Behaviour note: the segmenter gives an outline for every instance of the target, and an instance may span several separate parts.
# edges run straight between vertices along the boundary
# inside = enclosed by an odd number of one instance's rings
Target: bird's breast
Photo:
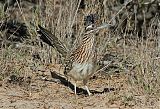
[[[68,73],[68,77],[69,76],[75,80],[79,81],[77,80],[83,80],[87,78],[94,73],[93,70],[94,72],[93,68],[94,70],[94,65],[91,63],[84,63],[82,64],[74,62],[72,68],[73,66],[72,70]]]

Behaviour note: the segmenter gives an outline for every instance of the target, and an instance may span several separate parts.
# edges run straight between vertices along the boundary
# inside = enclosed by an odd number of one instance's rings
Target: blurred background
[[[47,45],[40,40],[37,33],[38,25],[40,25],[51,31],[56,36],[70,49],[76,46],[82,40],[85,28],[88,23],[94,24],[95,27],[105,24],[110,24],[113,26],[108,29],[102,29],[96,32],[97,66],[104,69],[94,75],[91,79],[89,85],[95,90],[101,90],[91,97],[93,101],[86,101],[91,104],[94,102],[96,106],[101,105],[102,98],[105,98],[103,108],[112,106],[113,104],[117,107],[126,108],[134,108],[143,106],[150,107],[157,109],[160,104],[159,100],[160,96],[159,92],[160,90],[160,59],[159,55],[160,45],[160,0],[0,0],[0,87],[2,88],[15,86],[17,87],[21,87],[25,92],[35,94],[43,92],[51,94],[50,92],[45,92],[45,89],[51,90],[56,89],[61,86],[53,86],[53,82],[48,86],[45,82],[51,79],[50,69],[46,66],[52,66],[51,71],[62,72],[61,66],[64,60],[58,52],[53,48]],[[87,106],[83,102],[82,105],[78,104],[71,106],[74,107],[78,106],[81,108]],[[60,94],[53,96],[65,96],[63,95],[70,91],[63,92],[59,91]],[[74,104],[74,98],[68,100],[72,104]],[[67,90],[67,87],[62,86],[59,89]],[[80,96],[79,102],[83,101],[85,98]],[[99,99],[95,97],[100,94],[101,94]],[[45,94],[41,94],[41,97],[45,97]],[[35,98],[38,102],[39,96]],[[67,99],[63,101],[67,104]],[[54,87],[51,89],[50,85]],[[60,98],[56,98],[60,101]],[[61,108],[61,105],[57,106]],[[110,90],[111,88],[115,90]]]

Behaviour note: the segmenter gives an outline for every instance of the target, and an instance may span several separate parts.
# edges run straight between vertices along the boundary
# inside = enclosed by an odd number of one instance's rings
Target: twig
[[[100,73],[98,72],[102,71],[108,67],[112,62],[109,63],[100,69],[95,72],[95,74]]]

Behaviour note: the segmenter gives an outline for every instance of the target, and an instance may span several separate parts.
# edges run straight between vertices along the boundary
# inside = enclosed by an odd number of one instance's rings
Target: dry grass
[[[147,39],[129,34],[125,33],[121,34],[116,30],[112,31],[104,30],[100,31],[97,36],[97,48],[99,59],[106,54],[114,54],[116,58],[115,63],[113,66],[117,66],[116,70],[107,69],[104,72],[94,75],[99,79],[95,80],[92,78],[89,84],[92,88],[98,87],[98,82],[105,86],[99,85],[105,88],[113,87],[117,90],[106,93],[94,95],[90,98],[96,99],[98,95],[103,99],[102,95],[106,101],[106,106],[111,107],[115,104],[121,108],[130,108],[138,106],[142,107],[147,106],[153,108],[155,105],[156,109],[158,105],[156,104],[159,100],[160,96],[160,78],[159,43],[159,39],[160,27],[157,27],[157,29],[152,29],[152,23],[156,23],[157,19],[155,16],[155,20],[152,21],[150,28],[145,30]],[[4,81],[14,74],[24,78],[31,77],[34,81],[37,76],[43,76],[46,74],[41,72],[46,70],[45,65],[51,62],[54,64],[59,64],[62,60],[59,55],[54,49],[44,45],[43,48],[39,46],[39,39],[37,39],[36,26],[39,24],[44,26],[51,31],[70,48],[75,45],[82,39],[81,35],[84,29],[83,22],[83,17],[91,13],[98,13],[100,16],[97,25],[105,22],[109,22],[112,17],[110,12],[106,10],[104,14],[102,14],[101,5],[100,3],[95,4],[93,3],[97,1],[92,1],[88,0],[90,3],[85,10],[77,10],[80,3],[80,0],[69,1],[61,0],[61,3],[57,0],[49,0],[45,2],[46,8],[45,14],[42,8],[42,4],[36,6],[36,10],[27,10],[19,5],[17,11],[21,13],[18,18],[26,24],[32,38],[20,44],[19,47],[10,46],[0,47],[0,81]],[[80,102],[82,102],[86,98],[80,96],[77,106],[83,107]],[[34,57],[37,53],[40,57],[40,60]],[[0,14],[0,19],[5,19],[4,15]],[[3,37],[4,33],[0,30],[0,36]],[[108,1],[108,5],[112,5],[112,1]],[[74,104],[73,99],[70,99],[70,102]],[[127,25],[131,24],[127,21]]]

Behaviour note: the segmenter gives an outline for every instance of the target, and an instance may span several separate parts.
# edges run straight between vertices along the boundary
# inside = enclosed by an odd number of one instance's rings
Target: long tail
[[[63,44],[65,43],[63,43],[54,35],[49,31],[39,25],[38,24],[39,30],[36,31],[40,34],[39,36],[42,41],[48,44],[48,45],[53,47],[56,48],[57,51],[61,54],[63,55],[61,56],[65,57],[67,54],[68,50],[66,46]]]

